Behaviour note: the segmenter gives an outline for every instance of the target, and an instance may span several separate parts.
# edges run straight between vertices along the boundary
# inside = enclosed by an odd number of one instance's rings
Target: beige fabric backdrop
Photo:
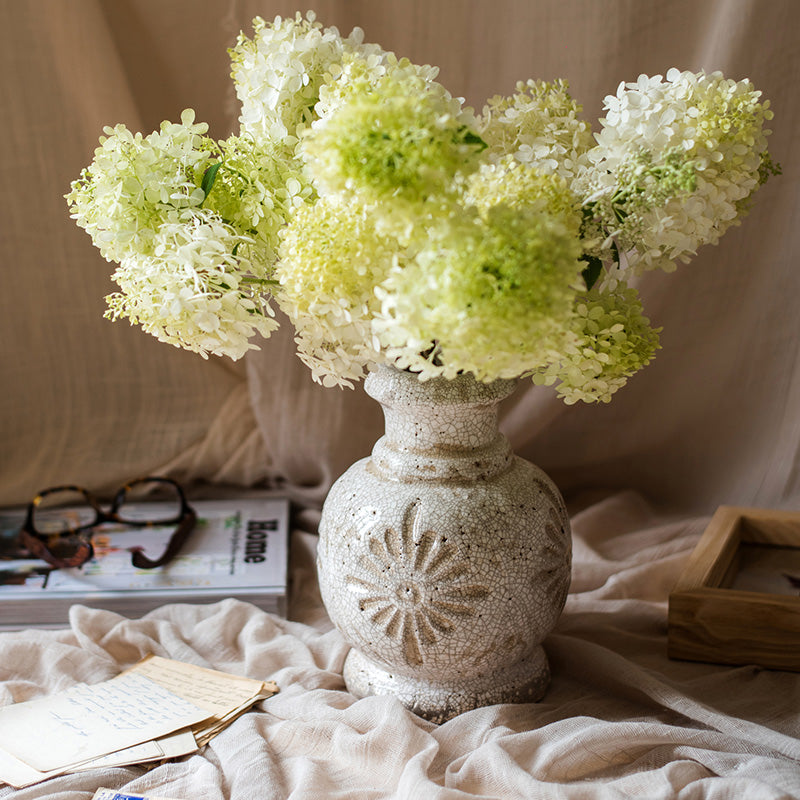
[[[102,320],[111,269],[96,253],[88,237],[69,220],[62,194],[90,159],[103,125],[121,122],[146,133],[190,105],[220,138],[236,128],[237,111],[226,50],[255,15],[293,14],[292,0],[0,0],[1,72],[0,297],[0,504],[24,503],[39,487],[76,480],[99,490],[141,473],[166,467],[181,476],[244,483],[281,479],[318,504],[333,479],[355,458],[367,453],[381,429],[381,413],[360,391],[322,390],[295,356],[289,330],[263,344],[263,351],[237,364],[175,350],[126,325]],[[439,65],[441,81],[478,109],[490,94],[512,92],[516,79],[565,77],[591,120],[599,117],[602,98],[624,80],[671,67],[721,69],[734,78],[750,77],[772,101],[776,114],[771,147],[786,173],[762,190],[751,218],[674,275],[649,275],[643,290],[651,317],[664,327],[662,352],[609,406],[565,408],[549,390],[523,387],[504,409],[504,428],[520,452],[550,471],[565,492],[596,486],[637,489],[659,504],[708,512],[720,503],[790,506],[799,501],[800,390],[798,288],[798,104],[800,7],[792,0],[539,0],[407,0],[403,2],[318,0],[318,17],[348,33],[355,24],[365,29],[366,37],[416,61]]]
[[[542,703],[479,708],[438,727],[418,719],[388,696],[357,700],[345,691],[340,670],[347,648],[326,617],[315,582],[313,533],[293,531],[291,623],[232,600],[203,608],[172,604],[139,621],[74,606],[69,629],[0,634],[0,704],[31,699],[77,683],[105,680],[150,652],[278,683],[282,692],[239,720],[199,755],[153,768],[95,770],[21,790],[0,786],[2,800],[88,800],[98,786],[203,800],[370,799],[621,800],[797,800],[800,796],[800,674],[672,661],[666,657],[667,596],[717,504],[800,507],[800,320],[795,256],[798,246],[800,3],[783,0],[318,0],[315,10],[327,24],[364,27],[367,37],[417,61],[439,64],[443,82],[474,105],[528,77],[567,77],[591,120],[620,80],[678,67],[721,69],[734,78],[750,77],[772,101],[776,113],[771,148],[785,171],[761,192],[751,218],[674,275],[651,275],[642,286],[650,316],[664,329],[662,352],[609,406],[566,408],[548,390],[523,387],[504,405],[503,426],[518,450],[549,470],[571,501],[574,550],[572,585],[564,614],[545,644],[554,680]],[[120,121],[146,133],[191,105],[220,138],[235,128],[237,114],[225,50],[253,16],[295,12],[286,0],[0,0],[0,505],[22,503],[42,485],[75,480],[99,490],[146,471],[165,469],[190,479],[283,485],[297,498],[318,506],[332,480],[381,434],[381,411],[360,391],[322,390],[295,356],[287,328],[242,363],[210,360],[169,348],[135,329],[101,319],[111,271],[68,217],[62,195],[90,157],[103,125]],[[317,513],[312,508],[301,521],[312,532]]]

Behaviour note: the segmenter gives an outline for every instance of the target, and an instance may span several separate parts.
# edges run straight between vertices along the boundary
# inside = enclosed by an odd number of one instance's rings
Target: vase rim
[[[391,365],[381,364],[374,369],[366,376],[364,391],[379,402],[395,401],[420,403],[493,404],[497,403],[511,394],[519,382],[515,379],[500,379],[490,382],[481,382],[470,373],[461,374],[452,379],[441,377],[420,380],[418,374],[407,370],[402,370]]]

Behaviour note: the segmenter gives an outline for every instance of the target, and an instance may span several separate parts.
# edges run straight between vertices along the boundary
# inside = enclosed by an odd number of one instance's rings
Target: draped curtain
[[[226,51],[254,17],[294,14],[298,7],[283,0],[129,0],[0,0],[1,189],[0,376],[0,504],[22,503],[40,487],[69,480],[103,490],[142,472],[167,471],[188,480],[280,485],[310,505],[319,505],[332,481],[355,459],[367,454],[382,428],[380,409],[361,390],[321,389],[297,358],[288,325],[239,363],[174,350],[126,324],[102,319],[112,270],[70,219],[63,196],[92,155],[103,126],[120,122],[145,134],[190,106],[218,139],[236,131],[238,110]],[[609,405],[564,406],[551,390],[524,383],[502,409],[502,426],[518,452],[548,470],[568,496],[589,489],[632,489],[665,508],[711,512],[719,503],[791,507],[799,498],[800,388],[798,285],[794,255],[798,248],[798,5],[791,0],[646,0],[403,0],[318,0],[317,18],[347,33],[358,24],[367,38],[419,63],[438,64],[442,83],[478,110],[492,94],[510,94],[518,80],[565,78],[589,121],[599,119],[604,96],[641,73],[662,74],[670,67],[724,71],[731,78],[749,77],[771,102],[775,112],[770,148],[785,171],[759,192],[750,217],[673,274],[648,274],[640,286],[648,315],[662,329],[662,351]]]

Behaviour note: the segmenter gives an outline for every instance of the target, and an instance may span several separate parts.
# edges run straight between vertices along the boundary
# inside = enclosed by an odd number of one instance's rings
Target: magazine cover
[[[197,514],[197,523],[181,551],[165,566],[154,569],[138,569],[131,563],[131,553],[137,549],[154,558],[164,551],[175,526],[129,528],[117,523],[104,523],[92,532],[93,557],[79,568],[57,569],[31,556],[18,544],[18,534],[24,519],[24,511],[0,511],[0,628],[9,629],[35,626],[53,627],[67,623],[69,607],[74,603],[111,610],[130,616],[139,616],[165,603],[211,603],[230,596],[253,603],[267,611],[284,615],[287,589],[289,503],[285,498],[269,497],[234,500],[206,500],[191,503]]]

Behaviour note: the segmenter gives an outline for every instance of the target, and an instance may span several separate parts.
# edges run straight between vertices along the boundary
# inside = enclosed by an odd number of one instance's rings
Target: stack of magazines
[[[130,529],[116,523],[104,523],[92,537],[94,556],[80,568],[58,569],[21,551],[17,540],[25,511],[0,511],[0,631],[34,627],[59,627],[67,625],[70,605],[77,604],[110,610],[128,617],[138,617],[166,603],[210,603],[230,597],[250,602],[268,612],[286,616],[288,563],[289,507],[286,498],[271,496],[192,502],[198,518],[194,529],[178,555],[165,566],[153,569],[136,569],[130,560],[133,548],[155,553],[163,552],[175,526]]]

